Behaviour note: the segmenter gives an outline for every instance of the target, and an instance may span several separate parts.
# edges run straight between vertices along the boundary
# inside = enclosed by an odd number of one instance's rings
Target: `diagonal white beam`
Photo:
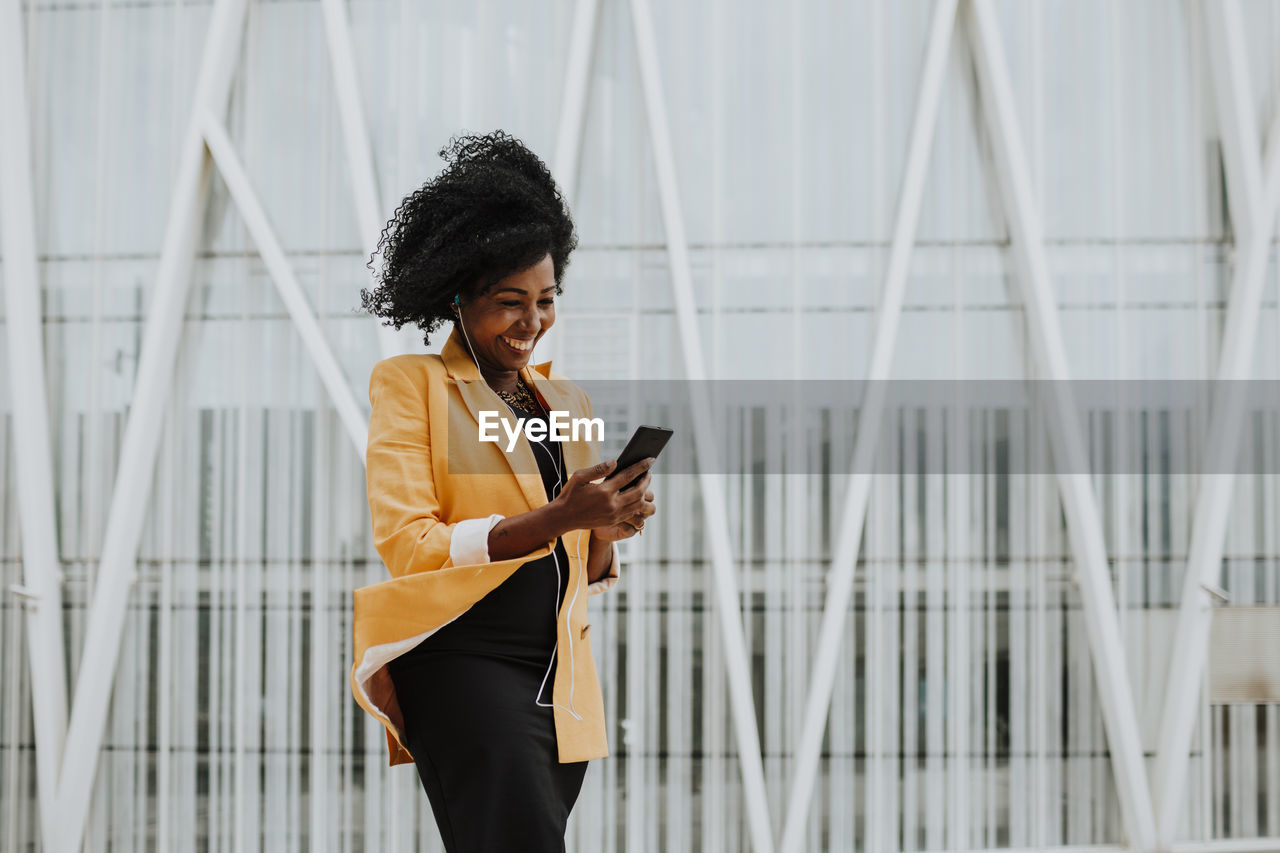
[[[996,19],[990,0],[971,0],[969,8],[970,41],[994,152],[996,171],[1029,324],[1029,336],[1046,392],[1050,441],[1080,585],[1084,617],[1128,844],[1144,851],[1155,845],[1155,822],[1140,740],[1138,724],[1120,635],[1098,504],[1095,497],[1078,416],[1069,382],[1070,373],[1043,243],[1042,229],[1032,191],[1031,174],[1014,108],[1013,92]]]
[[[59,819],[56,808],[57,786],[67,722],[67,674],[64,654],[60,565],[55,517],[54,479],[47,396],[33,190],[22,17],[19,0],[0,0],[0,117],[0,230],[0,250],[3,254],[9,379],[13,400],[14,448],[24,584],[33,595],[27,608],[26,624],[36,746],[36,768],[42,835],[46,843],[56,836]]]
[[[828,581],[826,599],[802,722],[791,795],[779,853],[799,853],[802,847],[837,668],[838,661],[872,481],[872,456],[878,443],[886,386],[890,375],[912,248],[916,233],[950,43],[955,25],[957,0],[937,0],[929,34],[884,288],[878,311],[865,400],[855,441],[851,475]]]
[[[568,205],[572,208],[576,198],[581,148],[596,41],[599,0],[577,0],[571,36],[555,146],[552,172]],[[554,360],[560,357],[562,336],[553,332],[549,342],[549,355]]]
[[[147,318],[138,368],[88,621],[60,777],[58,810],[62,833],[50,850],[72,853],[80,849],[100,751],[140,538],[153,482],[156,458],[191,279],[191,270],[209,189],[210,167],[199,123],[204,111],[225,109],[241,42],[247,0],[219,0],[211,13],[208,38],[195,92],[193,116],[180,148],[176,178],[155,287]]]
[[[344,0],[321,0],[335,94],[350,174],[357,223],[360,234],[360,244],[368,254],[377,246],[382,226],[381,209],[376,172],[359,85],[349,21]],[[408,331],[398,333],[383,325],[377,325],[382,357],[390,357],[402,350],[397,340]],[[362,448],[359,455],[363,458],[364,453]]]
[[[1217,586],[1224,549],[1244,409],[1243,380],[1250,376],[1272,233],[1280,203],[1280,110],[1276,114],[1269,134],[1265,172],[1259,161],[1256,125],[1240,11],[1236,0],[1202,5],[1236,242],[1232,279],[1217,373],[1216,394],[1204,454],[1205,464],[1196,501],[1180,608],[1161,718],[1153,787],[1159,819],[1158,834],[1162,844],[1172,844],[1181,817],[1194,727],[1202,706],[1198,698],[1208,647],[1212,616],[1212,598],[1205,588]],[[1266,185],[1260,185],[1258,176],[1264,174]]]
[[[693,391],[699,381],[708,378],[697,320],[687,240],[678,193],[678,184],[648,0],[630,0],[634,36],[668,249],[675,306],[690,397],[696,458],[714,459],[718,443],[712,427],[711,411],[706,396]],[[770,853],[774,845],[741,615],[741,605],[727,517],[723,478],[701,469],[698,476],[705,508],[717,606],[747,812],[746,818],[753,848],[757,853]]]
[[[355,210],[362,245],[371,250],[377,244],[381,229],[379,194],[370,141],[364,116],[363,104],[360,95],[349,21],[344,0],[321,0],[335,95],[342,127],[345,148],[351,176]]]
[[[1262,170],[1258,155],[1260,141],[1247,65],[1247,53],[1239,7],[1235,0],[1216,0],[1198,5],[1203,13],[1210,71],[1227,182],[1227,198],[1238,245],[1244,243],[1261,219]]]
[[[599,0],[577,0],[566,70],[565,85],[561,100],[561,111],[557,132],[553,171],[565,198],[571,202],[576,196],[577,182],[589,84],[595,48]]]
[[[328,345],[289,262],[272,229],[231,142],[218,118],[211,112],[206,112],[201,123],[202,133],[217,166],[275,284],[335,406],[358,456],[363,456],[367,441],[367,425],[339,363]]]

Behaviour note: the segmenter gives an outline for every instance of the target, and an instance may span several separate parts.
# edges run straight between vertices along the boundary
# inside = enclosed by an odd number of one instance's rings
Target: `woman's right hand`
[[[651,477],[649,470],[656,461],[655,457],[648,457],[623,470],[617,477],[599,482],[593,482],[611,474],[616,466],[616,458],[574,472],[552,503],[557,504],[560,517],[569,530],[605,527],[619,524],[637,516],[640,512]],[[641,477],[633,488],[621,491],[624,486],[637,476]]]

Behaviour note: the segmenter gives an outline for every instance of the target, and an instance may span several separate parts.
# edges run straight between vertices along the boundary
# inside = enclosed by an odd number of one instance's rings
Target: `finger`
[[[590,483],[603,478],[613,471],[616,466],[617,459],[613,458],[575,472],[574,477],[580,477]]]
[[[649,469],[656,460],[654,457],[647,457],[622,470],[615,478],[619,489]]]
[[[643,499],[643,495],[652,480],[652,475],[651,471],[645,471],[643,475],[636,481],[635,485],[627,489],[624,496]],[[618,478],[623,480],[623,477]]]
[[[634,488],[625,492],[621,492],[619,496],[622,501],[621,508],[632,513],[638,511],[639,507],[645,503],[645,493],[642,485],[641,488]]]

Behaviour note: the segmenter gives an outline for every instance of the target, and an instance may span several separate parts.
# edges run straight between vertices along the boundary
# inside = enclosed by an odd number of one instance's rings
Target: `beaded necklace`
[[[542,409],[523,380],[518,378],[516,387],[514,391],[506,391],[494,389],[496,394],[509,405],[527,411],[535,411],[541,413]]]

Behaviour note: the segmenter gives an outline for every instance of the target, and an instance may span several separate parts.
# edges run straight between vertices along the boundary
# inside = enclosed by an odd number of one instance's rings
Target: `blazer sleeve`
[[[619,581],[619,557],[616,543],[610,543],[611,551],[611,562],[607,573],[598,580],[588,584],[588,596],[604,593],[613,587]],[[590,418],[594,416],[593,406],[588,395],[583,391],[584,402]],[[602,461],[597,449],[592,444],[591,464],[597,464]]]
[[[451,536],[456,525],[443,522],[433,476],[426,387],[414,382],[391,358],[376,363],[370,375],[369,396],[372,407],[366,453],[367,492],[375,547],[393,577],[443,568],[450,559]]]

